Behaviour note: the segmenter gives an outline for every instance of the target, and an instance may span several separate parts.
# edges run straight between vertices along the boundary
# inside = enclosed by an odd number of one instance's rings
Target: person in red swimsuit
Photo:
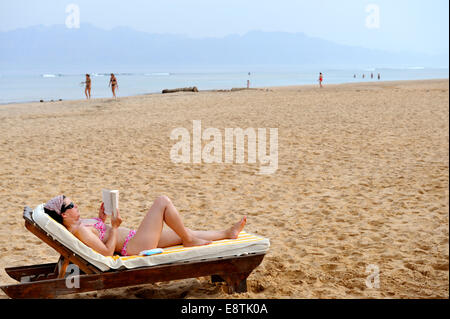
[[[137,255],[142,251],[157,248],[163,248],[181,244],[186,247],[206,245],[215,240],[228,239],[236,239],[246,224],[246,216],[229,228],[222,230],[195,231],[185,227],[178,211],[167,196],[160,196],[154,200],[153,204],[143,219],[136,231],[119,225],[123,222],[118,211],[116,216],[111,216],[111,225],[105,225],[106,217],[103,202],[100,207],[98,218],[92,219],[81,219],[78,207],[72,200],[64,195],[58,195],[44,204],[44,211],[51,217],[64,226],[83,243],[104,256],[112,256],[115,252],[124,256]],[[169,228],[162,229],[165,222]]]
[[[323,79],[323,75],[320,71],[319,78],[319,82],[321,89],[323,86],[322,85]]]

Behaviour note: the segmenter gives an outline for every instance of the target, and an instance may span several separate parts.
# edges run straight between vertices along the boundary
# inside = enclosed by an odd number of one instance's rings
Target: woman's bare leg
[[[127,247],[129,254],[137,254],[143,250],[157,248],[160,240],[163,228],[164,222],[179,236],[183,245],[187,247],[194,246],[205,245],[210,243],[210,241],[199,238],[192,234],[184,225],[178,212],[170,200],[167,196],[159,196],[154,202],[152,206],[138,228],[134,237],[130,241]]]
[[[217,230],[200,231],[192,230],[188,229],[194,236],[202,239],[212,241],[226,239],[236,239],[244,227],[246,223],[246,217],[243,217],[242,219],[231,227],[227,229],[223,230]],[[171,229],[163,229],[158,245],[158,247],[163,248],[181,244],[182,242],[181,238]]]

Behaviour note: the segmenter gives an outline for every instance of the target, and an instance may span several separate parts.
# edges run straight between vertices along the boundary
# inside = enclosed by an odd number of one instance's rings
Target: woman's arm
[[[102,202],[101,206],[100,206],[98,218],[102,220],[104,222],[106,221],[107,217],[107,216],[104,211],[104,203]]]
[[[79,227],[77,232],[73,234],[85,244],[94,250],[101,254],[105,256],[110,256],[114,255],[116,245],[118,238],[118,229],[122,221],[122,220],[117,209],[117,215],[115,218],[112,216],[111,224],[111,228],[107,242],[103,243],[93,232],[89,230],[85,227]]]
[[[111,256],[114,254],[115,248],[117,241],[117,227],[111,229],[108,240],[107,240],[106,244],[101,241],[94,233],[85,227],[80,227],[75,236],[86,245],[94,250],[99,253],[105,256]]]

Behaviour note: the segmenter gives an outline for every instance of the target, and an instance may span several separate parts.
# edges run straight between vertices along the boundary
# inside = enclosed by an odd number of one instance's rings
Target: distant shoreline
[[[371,79],[365,82],[348,82],[328,84],[324,83],[324,88],[331,87],[342,86],[365,85],[390,84],[394,84],[420,82],[431,82],[436,81],[449,80],[449,78],[435,78],[431,79],[400,80],[390,81],[386,81]],[[265,90],[289,88],[311,88],[309,89],[319,88],[317,84],[303,84],[301,85],[268,86],[262,87],[253,87],[249,88],[241,87],[229,89],[207,89],[203,90],[199,89],[198,93],[202,93],[215,92],[219,93],[224,92],[232,92],[250,90]],[[62,102],[88,101],[84,98],[76,99],[62,99],[58,98],[58,99],[40,101],[40,100],[31,101],[9,102],[0,102],[0,106],[9,106],[27,104],[32,104],[36,103],[38,104]],[[151,95],[171,95],[175,93],[169,93],[163,94],[161,89],[161,92],[146,93],[124,96],[120,96],[116,99],[129,98]],[[92,98],[91,100],[97,100],[114,99],[111,97],[100,97],[96,98]]]

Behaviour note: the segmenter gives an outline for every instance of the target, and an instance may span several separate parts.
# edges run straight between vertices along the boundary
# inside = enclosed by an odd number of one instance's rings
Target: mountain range
[[[409,52],[391,52],[338,44],[323,39],[311,37],[303,33],[272,32],[252,31],[242,35],[234,34],[219,38],[194,38],[182,35],[166,34],[155,34],[137,31],[127,27],[117,27],[108,31],[88,24],[83,24],[77,29],[70,29],[62,25],[28,27],[0,33],[0,66],[60,65],[87,66],[100,64],[105,65],[180,65],[184,66],[193,65],[283,65],[343,67],[403,67],[412,66],[435,67],[448,67],[448,54],[435,56]]]

